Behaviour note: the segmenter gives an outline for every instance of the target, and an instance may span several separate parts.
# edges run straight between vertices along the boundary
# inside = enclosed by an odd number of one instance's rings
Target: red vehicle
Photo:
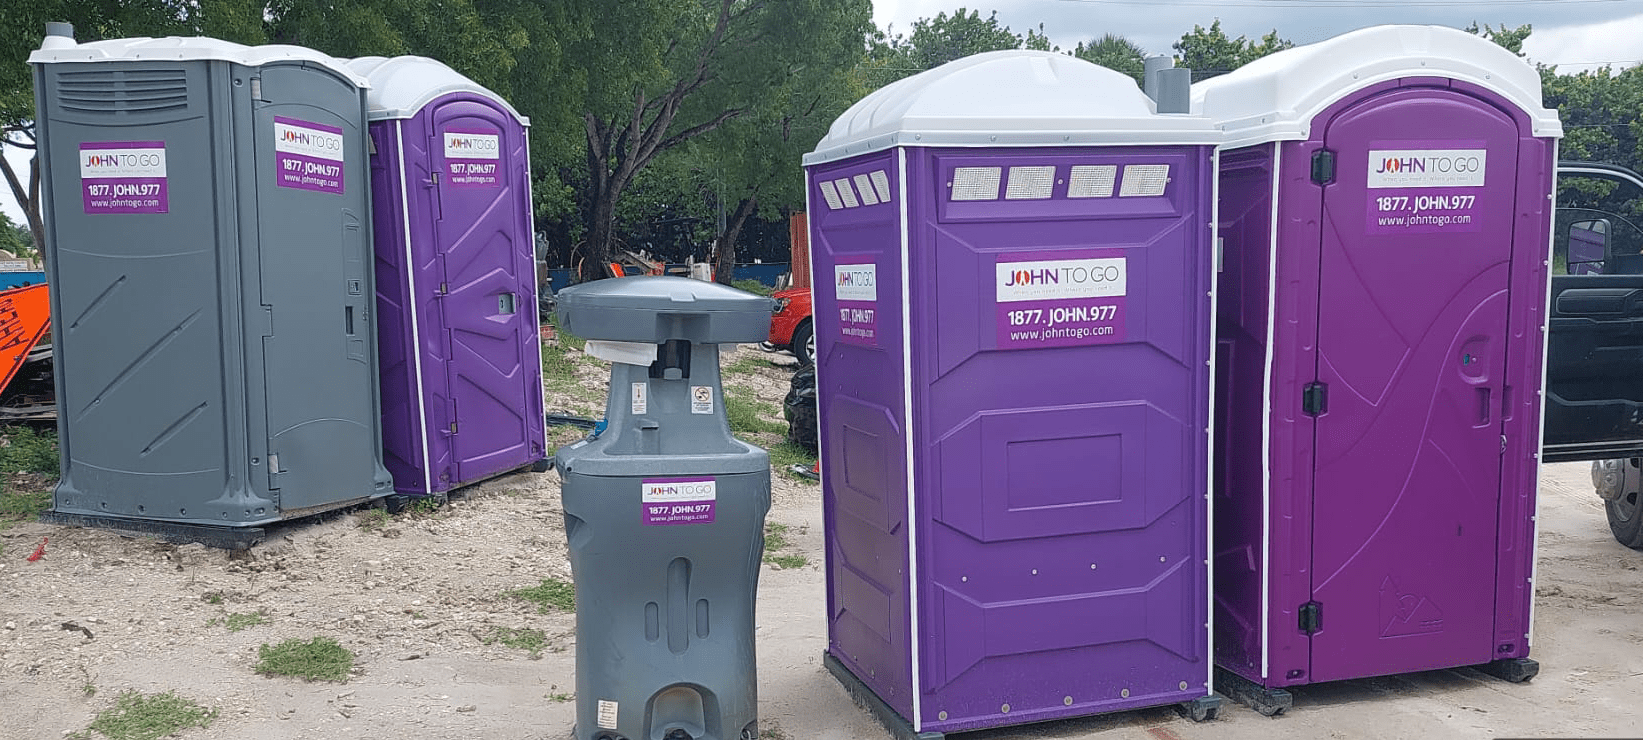
[[[788,289],[776,292],[773,296],[777,303],[773,313],[768,342],[776,348],[791,351],[804,366],[813,365],[815,358],[814,322],[812,316],[812,299],[808,287]]]

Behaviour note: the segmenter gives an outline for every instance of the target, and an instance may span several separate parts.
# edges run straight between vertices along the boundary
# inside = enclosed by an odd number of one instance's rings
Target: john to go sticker
[[[647,479],[642,481],[641,500],[643,522],[647,525],[666,525],[708,523],[714,522],[716,499],[716,481],[712,478],[677,478]]]

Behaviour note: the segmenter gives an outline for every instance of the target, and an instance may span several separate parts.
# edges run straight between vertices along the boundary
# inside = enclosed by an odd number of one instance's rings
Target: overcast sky
[[[906,33],[914,20],[966,7],[987,15],[996,9],[1000,21],[1018,33],[1041,26],[1053,42],[1066,49],[1109,32],[1124,36],[1151,53],[1168,54],[1172,43],[1197,24],[1207,26],[1218,17],[1227,35],[1255,38],[1271,30],[1298,44],[1314,42],[1360,27],[1386,23],[1421,23],[1465,27],[1473,22],[1514,27],[1531,23],[1535,28],[1524,49],[1534,61],[1558,65],[1561,72],[1575,72],[1607,63],[1618,68],[1643,61],[1643,0],[1311,0],[989,0],[963,3],[950,0],[874,0],[874,22],[894,33]],[[8,189],[0,188],[0,209],[18,223],[22,215]],[[25,173],[27,157],[7,146],[7,156]]]
[[[1643,0],[1303,0],[983,0],[979,2],[955,2],[951,0],[874,0],[874,20],[881,28],[890,27],[893,33],[906,34],[915,20],[965,7],[987,15],[996,10],[1000,21],[1018,33],[1041,26],[1053,42],[1065,49],[1107,33],[1122,35],[1153,54],[1171,54],[1171,45],[1196,24],[1208,27],[1218,17],[1228,36],[1256,38],[1275,28],[1281,37],[1303,45],[1366,26],[1393,23],[1437,24],[1463,28],[1473,23],[1514,27],[1532,23],[1534,30],[1524,49],[1536,61],[1560,65],[1561,72],[1576,72],[1595,62],[1612,62],[1617,68],[1643,61]]]

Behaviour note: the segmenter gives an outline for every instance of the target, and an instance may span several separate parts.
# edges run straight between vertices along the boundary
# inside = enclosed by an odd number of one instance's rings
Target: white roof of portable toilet
[[[117,61],[185,61],[212,60],[227,61],[247,66],[256,66],[279,61],[308,61],[329,68],[363,88],[370,86],[365,77],[349,69],[343,61],[306,47],[287,45],[247,46],[214,38],[200,37],[130,38],[81,43],[63,36],[47,36],[39,49],[31,53],[28,62],[35,63]]]
[[[524,126],[529,126],[529,119],[523,116],[505,99],[435,59],[419,56],[373,57],[354,58],[346,63],[349,68],[371,80],[371,90],[367,97],[368,115],[371,120],[412,118],[434,99],[453,92],[469,92],[489,98],[500,104]]]
[[[1412,77],[1445,77],[1475,84],[1505,98],[1530,116],[1535,136],[1558,137],[1563,134],[1557,111],[1543,108],[1540,75],[1529,63],[1496,44],[1475,34],[1440,26],[1386,25],[1357,30],[1324,41],[1282,51],[1249,63],[1235,71],[1194,85],[1192,111],[1215,119],[1226,132],[1226,147],[1236,147],[1272,141],[1308,139],[1313,118],[1331,105],[1358,90],[1384,81]]]
[[[976,54],[889,84],[858,101],[835,121],[828,133],[803,160],[806,166],[897,146],[966,147],[1008,147],[1072,145],[1153,145],[1218,144],[1221,137],[1210,120],[1201,116],[1155,113],[1156,107],[1130,77],[1068,55],[1039,51],[1012,50]]]

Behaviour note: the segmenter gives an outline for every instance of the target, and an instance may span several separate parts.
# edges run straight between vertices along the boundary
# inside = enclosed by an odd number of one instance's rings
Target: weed
[[[778,727],[771,726],[763,729],[757,737],[761,740],[789,740],[788,736]]]
[[[767,523],[765,529],[764,553],[769,554],[786,547],[790,544],[786,537],[789,528],[786,524],[774,523]]]
[[[790,554],[788,555],[767,555],[764,560],[782,570],[801,568],[809,564],[807,556],[797,554]]]
[[[431,496],[418,498],[413,501],[404,509],[405,513],[413,518],[425,518],[434,515],[444,505],[438,498]]]
[[[60,463],[57,432],[54,428],[39,432],[30,426],[17,425],[0,427],[0,473],[33,473],[56,477],[60,475]]]
[[[574,584],[555,578],[550,577],[542,580],[541,584],[534,587],[504,592],[504,596],[531,602],[536,604],[541,612],[545,613],[552,609],[563,611],[573,611],[575,604],[575,589]]]
[[[783,434],[787,431],[787,425],[782,422],[770,421],[763,416],[779,416],[779,412],[770,404],[733,396],[725,398],[725,413],[730,428],[733,432]]]
[[[551,701],[558,702],[566,702],[571,701],[574,697],[574,695],[569,693],[550,693],[548,697]]]
[[[379,530],[386,526],[391,518],[385,508],[371,508],[360,512],[356,517],[359,528],[370,530]]]
[[[89,698],[95,696],[97,692],[96,686],[92,683],[88,682],[82,685],[81,689],[84,695]]]
[[[146,695],[136,691],[125,691],[117,698],[115,706],[98,714],[82,737],[89,737],[89,731],[95,730],[111,740],[154,740],[172,735],[189,728],[206,728],[218,715],[218,710],[204,707],[191,700],[177,696],[174,692]]]
[[[766,524],[765,528],[763,561],[782,569],[791,569],[803,567],[809,563],[808,558],[801,554],[781,554],[777,552],[793,545],[787,536],[790,528],[784,524],[771,522]]]
[[[274,646],[263,644],[258,649],[259,661],[255,669],[261,675],[282,675],[298,677],[308,681],[324,681],[345,682],[353,666],[354,656],[352,652],[343,647],[333,639],[326,637],[316,637],[306,642],[293,638]]]
[[[775,291],[774,287],[765,284],[759,281],[752,279],[732,280],[731,285],[736,288],[756,295],[767,296],[772,295]]]
[[[260,610],[256,612],[240,613],[230,613],[220,620],[229,632],[238,632],[257,625],[266,624],[268,620],[265,614]]]
[[[221,591],[213,591],[202,594],[201,599],[206,603],[213,605],[219,605],[223,603],[226,595]]]
[[[542,631],[528,628],[515,628],[493,627],[488,635],[480,638],[483,643],[488,645],[498,643],[508,647],[524,650],[528,652],[533,659],[539,658],[547,643],[546,635]]]

